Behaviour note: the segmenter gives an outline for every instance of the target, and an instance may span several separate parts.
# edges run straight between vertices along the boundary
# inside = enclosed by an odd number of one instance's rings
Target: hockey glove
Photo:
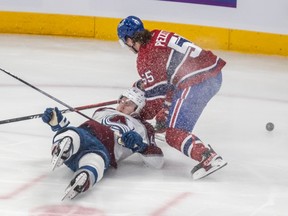
[[[50,125],[52,130],[53,131],[57,131],[69,125],[70,123],[68,119],[62,115],[61,111],[56,107],[54,109],[52,108],[47,108],[44,113],[42,117],[43,122],[44,122]]]
[[[130,132],[123,133],[121,138],[123,143],[125,147],[130,149],[134,152],[138,152],[140,153],[144,151],[145,151],[148,146],[146,143],[143,143],[143,139],[137,132],[133,131],[128,131]]]
[[[164,133],[166,131],[167,125],[166,126],[167,122],[168,114],[169,113],[168,108],[164,107],[166,108],[162,108],[158,113],[155,118],[156,122],[155,126],[154,126],[156,134],[157,133]]]
[[[162,109],[159,111],[155,117],[156,123],[154,127],[156,133],[164,133],[166,130],[168,126],[168,122],[167,122],[172,99],[173,95],[173,86],[170,86],[170,90],[166,93],[165,101],[164,101]]]
[[[141,79],[137,81],[133,84],[133,87],[135,87],[142,91],[145,91],[144,86],[144,81]]]

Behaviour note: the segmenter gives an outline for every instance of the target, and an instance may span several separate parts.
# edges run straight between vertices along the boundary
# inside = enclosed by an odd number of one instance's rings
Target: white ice
[[[72,172],[64,166],[52,172],[50,150],[53,133],[39,118],[0,125],[0,216],[60,216],[64,215],[99,216],[222,216],[286,216],[288,211],[288,57],[256,55],[215,50],[213,51],[226,60],[228,64],[223,71],[223,85],[220,91],[210,102],[199,120],[194,132],[205,142],[211,144],[218,153],[228,162],[228,166],[204,179],[197,181],[191,180],[190,171],[196,163],[159,140],[158,143],[165,153],[165,167],[161,170],[152,170],[144,166],[138,159],[136,155],[120,163],[118,169],[111,168],[104,177],[91,191],[72,200],[61,201],[64,191],[72,176]],[[45,36],[7,35],[0,35],[0,68],[27,82],[70,106],[76,107],[115,99],[138,78],[135,61],[135,55],[115,42]],[[67,108],[0,70],[0,89],[1,93],[0,120],[41,113],[48,107],[57,106],[62,109]],[[75,113],[65,114],[76,127],[87,119]],[[264,129],[267,122],[272,122],[276,125],[274,131],[269,132]],[[92,109],[83,111],[87,115],[94,113]]]

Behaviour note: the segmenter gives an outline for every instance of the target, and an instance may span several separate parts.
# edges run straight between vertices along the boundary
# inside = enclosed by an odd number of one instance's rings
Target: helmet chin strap
[[[137,54],[138,52],[134,47],[133,45],[132,47],[131,47],[134,53]]]
[[[135,47],[136,41],[135,43],[133,39],[129,37],[132,41],[133,42],[132,46],[128,45],[126,41],[125,44],[127,46],[136,54],[138,53],[138,51]]]
[[[135,47],[134,46],[135,44],[134,41],[132,46],[128,46],[130,45],[126,44],[136,55],[138,53],[138,49],[137,51]]]
[[[119,39],[119,42],[122,47],[125,47],[125,45],[131,49],[136,55],[138,52],[135,48],[134,46],[135,44],[134,42],[132,46],[130,46],[121,39]]]

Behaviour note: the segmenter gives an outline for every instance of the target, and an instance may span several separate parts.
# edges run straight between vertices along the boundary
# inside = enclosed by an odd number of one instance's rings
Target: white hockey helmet
[[[135,87],[132,87],[121,94],[119,99],[123,98],[121,97],[125,97],[127,98],[133,102],[137,105],[135,112],[138,113],[142,110],[145,105],[146,98],[145,96],[145,92]]]

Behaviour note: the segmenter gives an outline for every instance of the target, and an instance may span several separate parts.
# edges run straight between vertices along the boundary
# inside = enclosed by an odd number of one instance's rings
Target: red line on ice
[[[33,186],[37,183],[41,181],[42,179],[46,177],[46,175],[42,175],[38,177],[33,179],[25,184],[24,184],[21,186],[17,188],[13,191],[4,195],[0,195],[0,199],[10,199],[19,194],[22,192],[27,190]]]
[[[191,195],[191,193],[190,192],[186,192],[184,193],[183,193],[177,196],[173,199],[152,213],[151,216],[160,216],[164,214],[166,212],[164,211],[170,210],[168,209],[176,205],[182,200],[186,198],[186,197]]]

